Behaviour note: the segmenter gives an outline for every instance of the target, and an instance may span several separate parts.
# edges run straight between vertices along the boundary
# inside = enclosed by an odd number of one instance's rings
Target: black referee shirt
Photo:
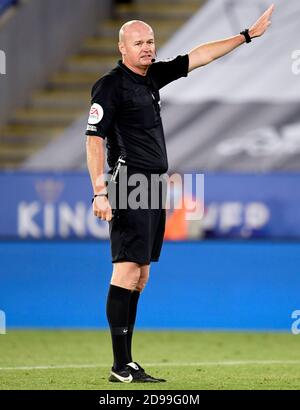
[[[86,134],[107,138],[107,157],[108,165],[112,169],[121,154],[125,156],[126,164],[130,167],[151,172],[164,173],[168,168],[168,163],[163,128],[160,113],[160,100],[159,89],[171,82],[181,77],[187,76],[189,61],[188,55],[183,55],[170,60],[153,63],[148,69],[146,76],[136,74],[119,61],[116,67],[96,82],[92,89],[92,104]]]

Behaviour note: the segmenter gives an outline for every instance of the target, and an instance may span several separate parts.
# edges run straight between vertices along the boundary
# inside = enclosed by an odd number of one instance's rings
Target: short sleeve
[[[117,79],[113,76],[107,75],[96,82],[92,89],[92,97],[86,133],[86,135],[92,135],[106,138],[114,120],[118,104],[117,85]]]
[[[187,77],[188,73],[189,62],[189,58],[188,54],[184,55],[180,55],[172,59],[164,60],[153,64],[150,68],[150,73],[151,77],[155,84],[158,89],[162,88],[168,84],[182,77]]]

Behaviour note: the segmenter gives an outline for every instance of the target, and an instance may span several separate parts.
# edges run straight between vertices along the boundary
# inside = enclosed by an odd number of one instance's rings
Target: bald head
[[[125,65],[135,72],[145,75],[148,67],[151,65],[156,54],[155,49],[154,34],[152,28],[145,22],[137,20],[133,20],[125,23],[121,28],[119,34],[119,49],[122,55],[122,60]]]
[[[144,22],[139,20],[131,20],[133,21],[129,21],[122,25],[119,32],[119,42],[123,42],[134,32],[139,32],[143,33],[147,32],[153,36],[154,36],[151,26]]]

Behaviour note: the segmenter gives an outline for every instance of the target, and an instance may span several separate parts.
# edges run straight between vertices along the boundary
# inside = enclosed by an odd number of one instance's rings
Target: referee
[[[149,278],[150,263],[159,260],[163,239],[165,224],[165,212],[162,192],[159,188],[159,206],[151,210],[151,196],[150,181],[153,174],[161,175],[167,172],[168,163],[164,135],[160,113],[160,102],[159,89],[181,77],[185,77],[194,69],[205,65],[230,52],[242,44],[262,35],[271,23],[270,18],[274,8],[272,4],[249,30],[245,30],[233,37],[200,45],[186,54],[167,61],[155,61],[156,55],[153,29],[147,24],[137,20],[127,22],[121,27],[119,35],[119,50],[122,56],[116,67],[97,81],[92,89],[92,103],[87,128],[87,163],[94,192],[93,203],[94,215],[109,223],[113,271],[107,298],[106,312],[111,334],[114,361],[109,378],[111,382],[148,382],[157,383],[166,380],[148,375],[141,366],[133,360],[131,345],[139,297]],[[147,198],[140,207],[130,206],[129,196],[134,193],[132,186],[127,186],[127,179],[137,174],[143,175],[142,196]],[[121,205],[120,195],[121,179],[126,182],[127,189],[126,206]],[[107,184],[104,173],[105,163],[105,140],[106,138],[107,158],[111,183]],[[113,184],[117,187],[115,196],[108,195],[109,187]]]

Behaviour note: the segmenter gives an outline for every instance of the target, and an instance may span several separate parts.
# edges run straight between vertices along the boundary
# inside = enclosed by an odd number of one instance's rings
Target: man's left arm
[[[189,66],[188,70],[189,72],[196,68],[206,65],[219,58],[227,54],[232,51],[239,46],[243,44],[246,40],[244,35],[240,34],[229,38],[208,43],[202,44],[196,47],[189,52]],[[249,34],[251,38],[259,37],[264,34],[267,29],[271,23],[270,18],[272,14],[274,9],[273,3],[252,26],[249,30]]]

